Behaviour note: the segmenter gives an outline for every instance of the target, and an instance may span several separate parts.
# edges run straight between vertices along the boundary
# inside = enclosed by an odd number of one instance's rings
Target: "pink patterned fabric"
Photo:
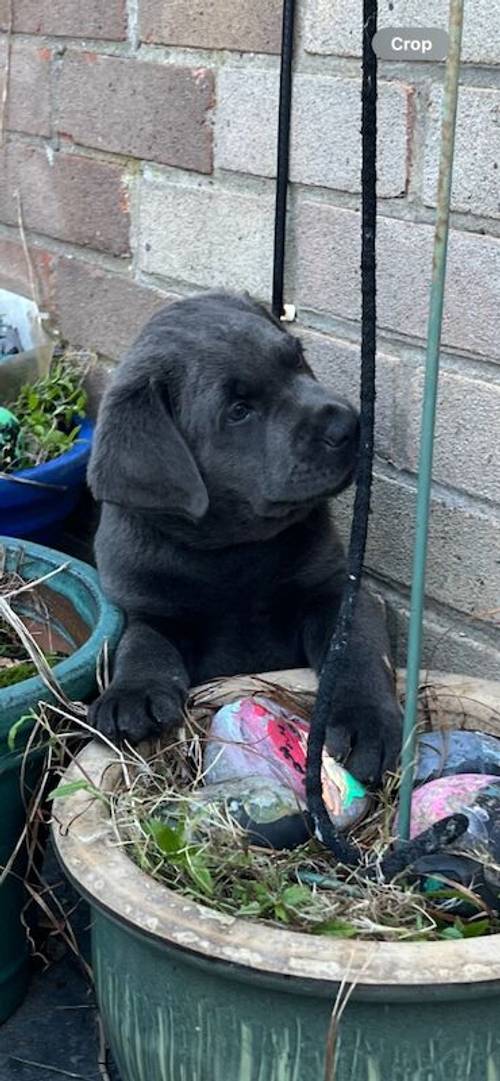
[[[421,786],[414,791],[412,798],[411,823],[411,836],[414,837],[434,823],[472,804],[479,791],[493,783],[498,784],[498,776],[476,774],[460,774],[437,779]]]

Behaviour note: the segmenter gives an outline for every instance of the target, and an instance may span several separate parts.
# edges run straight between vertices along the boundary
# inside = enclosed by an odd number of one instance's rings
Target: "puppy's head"
[[[89,482],[96,498],[150,513],[201,520],[215,507],[220,520],[224,506],[228,516],[286,522],[320,500],[342,491],[354,477],[359,424],[353,407],[317,382],[305,359],[300,342],[260,306],[246,297],[210,293],[180,301],[162,310],[151,319],[120,366],[101,408],[89,471]]]

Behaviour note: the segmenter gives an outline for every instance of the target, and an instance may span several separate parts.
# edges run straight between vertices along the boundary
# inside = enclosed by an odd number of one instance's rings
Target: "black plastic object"
[[[477,913],[478,907],[464,895],[463,897],[442,897],[441,894],[454,893],[454,886],[458,895],[461,887],[473,893],[492,909],[497,910],[499,905],[498,892],[490,887],[486,879],[482,864],[470,857],[451,854],[445,851],[420,859],[412,868],[412,876],[418,883],[420,890],[431,899],[437,908],[441,907],[454,914],[468,918]]]
[[[15,328],[2,322],[0,315],[0,356],[10,356],[18,354],[22,351],[22,347],[18,332]]]
[[[412,866],[412,873],[417,877],[424,892],[440,888],[442,878],[474,891],[491,909],[500,910],[500,781],[488,785],[476,795],[473,803],[463,808],[463,813],[467,816],[468,828],[461,838],[459,846],[460,852],[453,853],[442,851],[417,860]],[[470,915],[470,904],[461,898],[450,907],[459,914]]]
[[[165,822],[175,828],[182,816],[186,836],[195,842],[201,842],[208,833],[213,834],[231,820],[245,831],[247,842],[262,847],[278,849],[293,849],[310,840],[314,833],[312,820],[306,808],[289,786],[275,779],[257,774],[248,774],[243,777],[207,785],[196,789],[182,801],[169,802],[157,812]]]
[[[270,779],[250,775],[242,779],[217,785],[206,786],[201,792],[202,797],[210,806],[210,802],[223,802],[227,812],[244,830],[250,843],[260,847],[268,847],[279,850],[295,848],[311,839],[313,835],[313,823],[306,809],[300,806],[296,796],[290,788]]]
[[[488,734],[463,730],[443,730],[423,734],[418,741],[418,754],[415,772],[415,785],[421,785],[437,778],[461,774],[479,774],[500,775],[500,740]]]

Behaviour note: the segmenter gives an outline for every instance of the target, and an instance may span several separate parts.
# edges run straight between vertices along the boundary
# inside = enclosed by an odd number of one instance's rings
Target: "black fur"
[[[359,420],[351,406],[318,383],[305,360],[300,342],[249,297],[210,292],[166,307],[152,318],[122,362],[101,406],[89,472],[91,491],[104,504],[96,544],[97,563],[105,591],[127,614],[128,624],[117,653],[112,684],[91,709],[91,719],[103,733],[135,742],[155,731],[178,724],[188,686],[219,676],[310,665],[318,671],[335,622],[345,574],[344,556],[332,522],[328,500],[352,482],[356,463]],[[329,741],[337,746],[350,739],[350,767],[360,779],[378,781],[384,769],[395,765],[400,739],[400,716],[395,696],[384,617],[375,599],[363,592],[357,609],[351,666],[338,690]]]

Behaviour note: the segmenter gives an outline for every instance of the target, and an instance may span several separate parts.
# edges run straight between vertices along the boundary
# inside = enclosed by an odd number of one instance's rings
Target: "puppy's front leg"
[[[134,744],[145,738],[179,726],[182,721],[182,710],[189,686],[189,677],[179,651],[161,632],[140,619],[130,622],[119,644],[115,660],[113,677],[110,686],[89,709],[89,720],[99,731],[113,740],[128,740]]]
[[[363,589],[359,596],[354,618],[349,657],[347,667],[339,681],[334,695],[332,720],[327,733],[327,745],[335,754],[350,750],[347,766],[357,778],[367,783],[378,784],[384,772],[395,768],[401,745],[401,711],[397,701],[383,604]],[[306,615],[303,641],[308,662],[319,674],[324,660],[335,624],[340,601],[340,597],[332,597],[331,602],[318,604]]]

